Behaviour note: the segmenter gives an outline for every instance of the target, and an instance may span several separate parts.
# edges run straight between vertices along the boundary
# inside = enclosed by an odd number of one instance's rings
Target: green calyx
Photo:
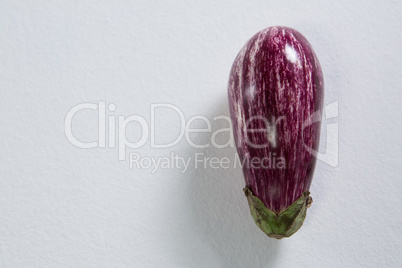
[[[244,190],[246,196],[249,204],[251,214],[254,219],[257,226],[271,238],[281,239],[285,237],[289,237],[295,233],[302,225],[305,219],[307,208],[311,206],[312,200],[308,191],[303,192],[302,196],[295,201],[294,203],[284,210],[278,213],[274,212],[266,207],[260,199],[254,195],[249,187],[245,187]]]

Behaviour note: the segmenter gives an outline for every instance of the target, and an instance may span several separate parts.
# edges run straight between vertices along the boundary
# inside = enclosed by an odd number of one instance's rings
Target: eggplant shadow
[[[185,152],[190,155],[198,154],[199,158],[202,162],[187,173],[188,194],[191,207],[189,214],[191,218],[193,228],[197,228],[197,232],[202,242],[208,245],[220,260],[223,267],[270,267],[275,266],[276,258],[281,241],[270,238],[257,227],[250,214],[246,198],[243,191],[245,185],[241,167],[238,162],[235,168],[236,154],[236,147],[227,146],[219,149],[211,144],[212,135],[218,129],[230,128],[228,120],[212,120],[219,115],[229,117],[228,100],[222,96],[221,105],[218,105],[216,110],[208,111],[207,116],[213,124],[211,133],[200,133],[198,137],[193,137],[200,145],[209,143],[209,147],[202,149],[193,148],[192,152]],[[214,137],[221,146],[229,141],[230,132],[221,132]],[[222,165],[209,163],[204,159],[215,157],[219,159],[228,158],[229,164]]]

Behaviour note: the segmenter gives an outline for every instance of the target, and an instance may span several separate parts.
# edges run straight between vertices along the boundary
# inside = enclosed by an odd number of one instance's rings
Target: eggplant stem
[[[308,191],[303,192],[302,196],[295,201],[294,203],[284,210],[277,213],[267,208],[260,199],[253,194],[250,188],[247,186],[243,189],[247,198],[250,209],[250,212],[257,226],[271,238],[281,239],[285,237],[289,237],[299,230],[305,220],[307,208],[311,206],[313,200],[310,196],[310,192]]]

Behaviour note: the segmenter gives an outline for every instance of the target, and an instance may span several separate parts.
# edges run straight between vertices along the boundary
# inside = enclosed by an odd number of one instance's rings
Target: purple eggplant
[[[320,124],[323,106],[324,90],[323,76],[319,62],[309,42],[297,31],[288,27],[274,26],[258,32],[246,43],[237,56],[232,66],[228,84],[228,92],[230,111],[235,141],[246,184],[244,191],[248,201],[251,213],[257,225],[270,237],[279,239],[291,236],[301,227],[306,216],[306,212],[312,201],[309,191],[316,163],[316,157],[310,152],[319,150]]]

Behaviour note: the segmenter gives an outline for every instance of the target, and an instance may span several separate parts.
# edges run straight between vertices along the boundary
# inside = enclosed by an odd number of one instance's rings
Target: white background
[[[402,267],[401,163],[402,155],[401,131],[402,5],[399,1],[125,1],[0,1],[0,267],[395,267]],[[240,169],[189,168],[184,174],[180,169],[160,170],[153,174],[148,170],[130,169],[128,161],[118,161],[117,148],[79,149],[70,144],[64,134],[64,119],[70,108],[82,102],[116,104],[117,110],[111,116],[138,114],[150,123],[150,104],[155,103],[171,103],[179,107],[187,119],[197,114],[211,118],[228,114],[226,86],[231,65],[240,48],[257,31],[272,25],[285,25],[299,30],[311,43],[321,63],[325,78],[326,104],[339,101],[339,117],[333,120],[339,124],[339,163],[336,168],[318,161],[311,190],[314,201],[303,227],[293,237],[279,241],[267,238],[254,224],[242,191],[245,183]],[[194,149],[183,139],[178,145],[167,149],[152,149],[149,140],[142,148],[127,150],[146,156],[168,156],[171,151],[188,158],[199,152],[212,156],[233,158],[235,148]],[[97,112],[88,110],[76,115],[73,122],[74,135],[84,141],[94,141],[97,137]],[[156,114],[157,142],[168,142],[179,134],[178,115],[166,109]],[[135,141],[141,133],[137,123],[127,127],[127,137]],[[194,142],[207,142],[212,135],[207,133],[193,136]],[[213,129],[227,127],[226,123],[213,121]]]

